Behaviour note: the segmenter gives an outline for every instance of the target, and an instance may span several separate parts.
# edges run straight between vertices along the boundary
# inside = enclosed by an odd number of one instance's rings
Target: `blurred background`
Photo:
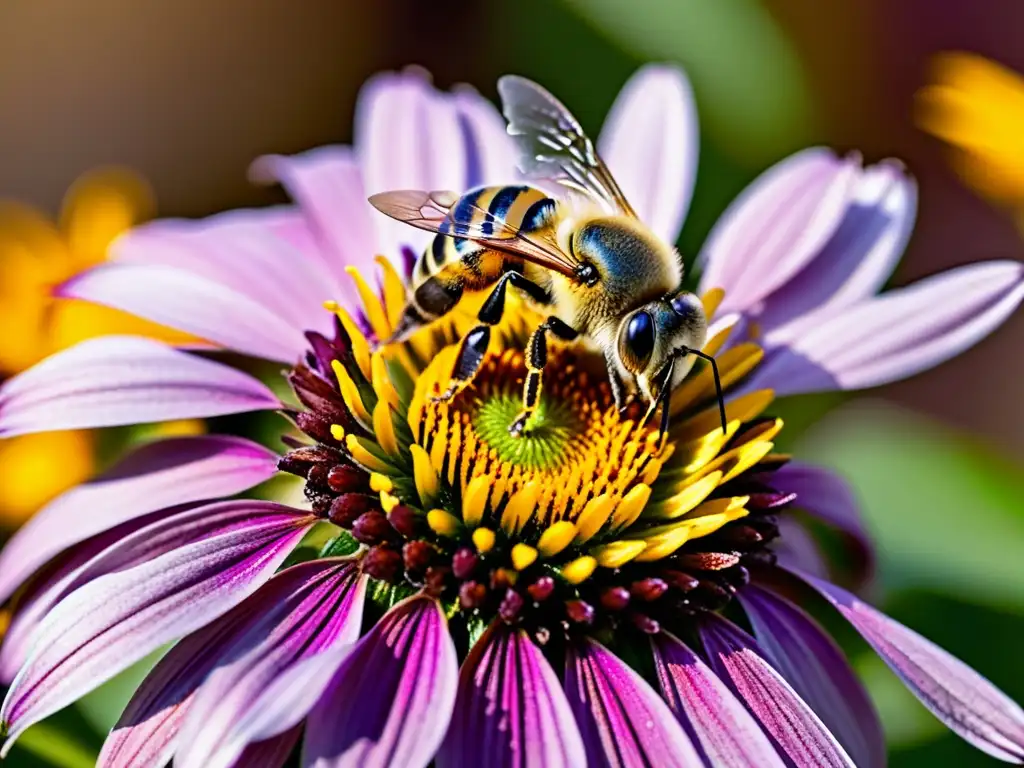
[[[0,5],[0,199],[0,370],[7,376],[89,328],[115,326],[125,318],[82,314],[83,308],[60,310],[25,299],[34,289],[102,258],[105,245],[119,229],[151,216],[200,216],[231,208],[281,202],[278,192],[249,185],[245,171],[254,156],[350,141],[354,100],[362,81],[377,70],[420,64],[443,86],[467,81],[492,98],[497,76],[512,71],[537,79],[563,98],[593,134],[626,77],[647,60],[683,64],[694,85],[702,122],[702,156],[695,199],[679,247],[694,255],[717,216],[740,189],[768,165],[808,143],[860,150],[870,163],[889,155],[903,159],[921,184],[918,225],[894,286],[958,265],[989,258],[1024,259],[1020,193],[965,172],[947,146],[920,129],[915,119],[915,93],[930,81],[935,53],[970,50],[1024,73],[1024,4],[1016,0],[525,0],[519,2],[379,0],[228,0],[137,3],[129,0],[5,0]],[[967,661],[1019,701],[1024,700],[1024,667],[1019,650],[1024,628],[1024,410],[1022,396],[1024,313],[1019,313],[994,335],[952,362],[916,378],[855,397],[802,398],[779,406],[789,423],[786,448],[845,473],[858,491],[881,549],[880,575],[872,597],[881,607]],[[0,443],[0,524],[9,531],[55,492],[92,474],[126,443],[165,433],[201,431],[202,424],[187,423],[99,435],[76,434]],[[945,731],[861,645],[849,646],[874,693],[890,736],[893,766],[993,764]],[[25,735],[11,756],[14,765],[88,765],[135,682],[129,674]],[[104,209],[104,228],[89,228],[89,212]],[[130,169],[137,177],[103,169],[112,165]]]

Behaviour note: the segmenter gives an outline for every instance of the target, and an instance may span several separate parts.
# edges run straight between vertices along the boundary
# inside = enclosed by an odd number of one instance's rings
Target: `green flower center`
[[[543,395],[537,410],[531,419],[529,431],[517,437],[510,434],[509,427],[523,408],[521,398],[511,393],[495,392],[481,402],[473,420],[473,425],[480,438],[496,451],[501,460],[530,469],[541,470],[554,469],[560,466],[566,458],[568,444],[579,432],[581,426],[572,409],[565,402],[556,402]]]

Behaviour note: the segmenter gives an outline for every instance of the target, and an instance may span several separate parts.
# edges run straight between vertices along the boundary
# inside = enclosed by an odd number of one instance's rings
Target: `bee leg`
[[[508,283],[536,298],[540,299],[547,296],[541,288],[517,271],[509,271],[502,274],[478,313],[479,324],[469,331],[462,340],[449,386],[447,390],[432,400],[446,402],[468,386],[475,376],[486,354],[490,339],[491,327],[499,323],[503,315]]]
[[[612,394],[616,408],[622,413],[628,406],[630,401],[627,395],[624,382],[619,374],[614,362],[609,355],[605,355],[606,366]]]
[[[539,402],[542,380],[542,372],[547,360],[547,333],[551,333],[564,340],[571,341],[579,335],[577,331],[557,317],[551,316],[532,333],[528,344],[527,359],[528,373],[524,384],[523,409],[509,427],[510,434],[514,436],[522,435],[529,420],[535,413]]]

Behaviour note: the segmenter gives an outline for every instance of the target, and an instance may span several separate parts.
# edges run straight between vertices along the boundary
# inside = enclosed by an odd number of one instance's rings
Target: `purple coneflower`
[[[262,159],[258,174],[281,181],[299,202],[298,208],[230,213],[201,222],[161,222],[136,231],[120,243],[119,258],[64,287],[65,294],[110,305],[183,330],[222,348],[287,364],[296,403],[284,404],[262,383],[208,356],[129,336],[92,340],[58,354],[0,388],[0,435],[280,409],[293,420],[283,455],[229,435],[162,440],[138,449],[98,480],[64,494],[26,526],[0,556],[0,594],[15,601],[14,618],[0,654],[0,673],[13,680],[2,713],[8,741],[164,644],[178,640],[141,685],[105,744],[99,764],[110,766],[280,766],[301,738],[304,765],[881,765],[886,761],[881,727],[866,694],[836,644],[794,600],[822,595],[875,649],[923,703],[953,730],[990,755],[1024,762],[1024,711],[963,663],[798,563],[810,562],[807,540],[786,516],[793,504],[844,531],[867,562],[870,552],[846,486],[823,470],[791,462],[772,451],[782,423],[764,415],[775,393],[864,387],[907,375],[947,358],[996,327],[1022,299],[1022,268],[1014,264],[981,264],[875,298],[898,258],[915,217],[913,185],[895,163],[864,169],[819,149],[795,156],[753,184],[715,230],[702,257],[704,305],[716,318],[706,351],[717,354],[728,390],[728,429],[722,434],[708,370],[695,371],[673,396],[668,438],[618,413],[600,363],[584,347],[553,349],[537,423],[543,426],[516,440],[507,433],[525,371],[521,349],[535,319],[528,311],[510,312],[472,389],[448,403],[430,398],[447,384],[456,342],[471,316],[459,314],[407,342],[374,350],[374,339],[390,335],[405,295],[400,270],[381,257],[380,291],[364,275],[375,253],[400,261],[409,248],[423,247],[416,232],[371,216],[368,192],[410,187],[462,189],[512,178],[511,151],[492,106],[471,93],[436,93],[417,75],[383,76],[360,97],[355,147]],[[616,104],[599,146],[638,213],[673,242],[686,211],[695,172],[697,134],[688,85],[677,70],[650,67],[634,77]],[[304,479],[307,509],[244,499],[228,500],[283,470]],[[297,545],[315,525],[332,533],[320,551]]]

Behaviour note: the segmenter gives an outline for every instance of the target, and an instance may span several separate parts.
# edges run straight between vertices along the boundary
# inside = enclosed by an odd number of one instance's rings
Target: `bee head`
[[[655,401],[665,386],[673,388],[679,384],[692,366],[694,357],[680,352],[702,349],[706,339],[707,320],[700,300],[692,293],[682,292],[677,295],[646,303],[625,316],[619,327],[617,349],[619,359],[626,371],[633,375],[641,392],[649,402]],[[666,381],[666,373],[671,369],[671,381]],[[669,370],[669,365],[674,359],[676,364]]]

